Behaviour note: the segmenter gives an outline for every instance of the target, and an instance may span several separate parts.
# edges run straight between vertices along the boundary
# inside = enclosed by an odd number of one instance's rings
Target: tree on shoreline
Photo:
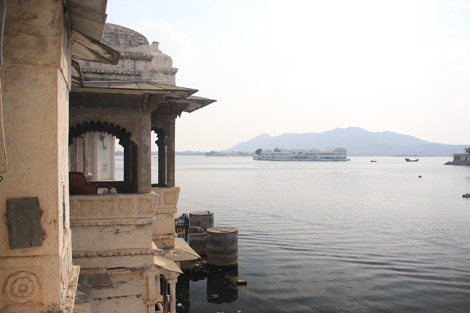
[[[468,147],[464,149],[466,152],[466,153],[470,154],[470,147]]]

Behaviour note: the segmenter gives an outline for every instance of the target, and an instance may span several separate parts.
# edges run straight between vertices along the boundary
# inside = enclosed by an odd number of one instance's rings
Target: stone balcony
[[[89,291],[92,312],[154,312],[156,304],[165,302],[167,298],[166,293],[171,304],[171,312],[175,312],[176,298],[175,294],[176,278],[181,272],[177,262],[164,256],[175,249],[174,216],[179,192],[179,188],[162,188],[156,192],[138,194],[70,195],[70,216],[72,231],[73,263],[81,266],[80,281]],[[161,281],[166,281],[170,286],[169,290],[160,290]],[[156,237],[159,244],[164,250],[158,247],[152,237]]]
[[[145,255],[152,256],[161,249],[167,251],[175,248],[175,242],[176,238],[174,216],[176,212],[180,189],[179,187],[154,187],[150,193],[142,194],[114,194],[92,195],[70,195],[70,217],[73,234],[72,238],[73,254],[76,264],[91,268],[126,266],[130,265],[130,260],[124,256],[131,256],[140,264],[146,264],[152,260],[146,262],[141,258]],[[136,259],[136,255],[141,255],[140,261]],[[105,259],[99,258],[106,255]],[[81,263],[82,259],[87,261]],[[98,258],[93,262],[94,257]]]
[[[152,241],[153,228],[160,195],[154,193],[145,194],[116,194],[94,195],[70,195],[70,217],[73,236],[72,241],[74,263],[80,265],[84,268],[138,267],[153,266],[153,257],[157,250]]]

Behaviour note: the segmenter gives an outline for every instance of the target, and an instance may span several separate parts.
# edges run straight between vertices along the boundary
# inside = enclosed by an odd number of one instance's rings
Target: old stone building
[[[180,190],[175,184],[175,119],[185,112],[192,112],[214,101],[192,95],[198,90],[175,86],[175,73],[171,59],[160,51],[156,43],[151,44],[140,34],[116,25],[105,25],[106,0],[85,1],[71,0],[23,1],[11,0],[0,3],[3,14],[1,34],[3,45],[0,73],[2,92],[0,151],[0,212],[5,222],[0,224],[0,284],[2,292],[0,299],[0,312],[72,312],[76,299],[75,312],[175,312],[175,286],[181,263],[198,257],[183,241],[177,240],[174,231],[174,217]],[[98,164],[100,144],[88,145],[115,136],[124,150],[124,177],[122,181],[114,181],[112,176],[105,176],[104,163]],[[152,130],[158,135],[158,184],[151,185],[151,156]],[[87,178],[104,178],[94,184]],[[99,190],[113,191],[113,193],[97,194]],[[76,298],[79,274],[80,287]]]

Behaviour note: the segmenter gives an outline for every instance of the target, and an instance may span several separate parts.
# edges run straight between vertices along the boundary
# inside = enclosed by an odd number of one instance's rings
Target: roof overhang
[[[179,267],[175,262],[164,257],[158,256],[154,256],[154,265],[170,273],[172,272],[174,273],[181,274],[183,273]]]
[[[179,115],[183,112],[191,113],[216,101],[216,100],[195,96],[192,95],[199,90],[189,88],[152,82],[109,82],[89,81],[84,83],[82,87],[76,85],[72,86],[71,101],[71,105],[80,106],[86,103],[90,103],[90,108],[94,103],[108,107],[114,106],[123,108],[124,107],[135,108],[137,104],[151,96],[160,103],[166,103],[171,107],[170,114]],[[78,74],[80,69],[74,69]],[[155,96],[160,96],[160,98],[155,98]]]
[[[72,46],[71,50],[72,58],[82,60],[115,65],[119,60],[120,53],[114,49],[89,36],[86,35],[72,28],[71,38],[72,36]]]
[[[107,17],[106,12],[107,0],[68,0],[66,3],[66,10],[70,19],[71,27],[71,54],[73,59],[90,61],[111,64],[117,64],[119,59],[119,52],[100,42],[101,37]],[[73,85],[82,85],[82,79],[81,75],[76,75],[81,71],[74,70],[72,74]]]
[[[81,93],[96,93],[105,94],[142,95],[163,94],[175,99],[186,99],[199,90],[183,87],[151,82],[120,82],[116,81],[112,82],[101,82],[89,81],[84,83],[84,87],[78,87],[72,88],[72,92]]]
[[[68,0],[66,6],[71,22],[73,29],[87,36],[99,41],[107,18],[106,12],[107,0]]]
[[[212,99],[196,96],[190,96],[185,99],[181,100],[178,100],[177,103],[180,103],[186,106],[183,111],[189,113],[193,112],[212,103],[216,102],[217,101]]]
[[[200,259],[200,256],[181,238],[175,238],[175,245],[173,248],[167,249],[162,250],[162,253],[165,258],[177,262],[192,261]]]

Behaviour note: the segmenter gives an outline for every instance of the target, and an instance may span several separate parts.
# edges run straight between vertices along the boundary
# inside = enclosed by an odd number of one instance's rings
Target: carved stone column
[[[133,189],[132,190],[131,185],[135,185],[135,169],[133,165],[134,163],[134,154],[132,142],[129,140],[124,143],[122,142],[124,149],[124,178],[126,189],[126,193],[134,192],[137,191]]]
[[[83,172],[85,176],[89,173],[89,166],[88,147],[88,133],[85,133],[83,136]],[[96,175],[95,173],[92,174]]]
[[[172,278],[168,280],[168,282],[170,286],[170,312],[172,313],[176,313],[176,287],[177,279],[174,277],[172,277]]]
[[[175,185],[175,118],[171,117],[170,116],[170,120],[168,122],[168,133],[167,156],[167,187],[174,187]]]
[[[71,171],[78,171],[78,138],[76,138],[73,142],[71,146],[72,148],[72,154],[71,167]]]
[[[148,309],[148,313],[154,313],[155,311],[155,306],[157,302],[157,283],[155,275],[155,272],[148,272],[148,299],[147,303]],[[159,281],[158,284],[159,286]]]
[[[156,291],[155,293],[157,297],[158,300],[158,298],[161,294],[161,275],[159,274],[158,273],[155,277],[156,287]]]
[[[138,145],[138,183],[138,193],[146,193],[151,192],[151,119],[150,115],[145,115],[141,117],[140,126],[140,139]]]
[[[161,186],[166,186],[166,166],[167,168],[166,161],[167,150],[166,147],[166,137],[165,130],[162,128],[157,128],[156,131],[158,138],[157,142],[156,143],[158,147],[158,185]]]

